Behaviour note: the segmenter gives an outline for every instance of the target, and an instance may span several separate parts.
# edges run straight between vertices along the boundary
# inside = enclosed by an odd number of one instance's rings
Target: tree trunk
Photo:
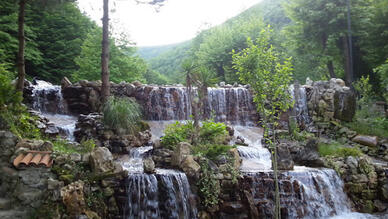
[[[204,120],[209,119],[210,115],[209,114],[208,105],[209,107],[208,100],[208,87],[206,86],[201,86],[201,98],[202,118]]]
[[[345,59],[344,62],[345,60],[344,66],[345,64],[345,80],[347,85],[350,87],[353,81],[353,76],[351,63],[349,49],[349,42],[347,38],[348,37],[342,37],[343,45],[343,50]]]
[[[327,67],[330,75],[330,78],[336,78],[335,72],[334,69],[333,63],[332,61],[328,61],[327,63]]]
[[[23,92],[24,87],[25,73],[25,60],[24,56],[25,50],[25,36],[24,32],[25,14],[25,8],[26,0],[20,0],[19,3],[18,25],[18,34],[19,48],[17,58],[18,78],[16,86],[17,91]]]
[[[103,19],[102,17],[103,27],[102,47],[101,62],[101,77],[102,83],[101,94],[102,102],[105,103],[110,95],[110,91],[109,72],[109,0],[104,0],[103,3]]]

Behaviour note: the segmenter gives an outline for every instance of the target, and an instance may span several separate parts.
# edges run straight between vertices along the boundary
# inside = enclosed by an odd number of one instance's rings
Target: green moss
[[[360,149],[353,147],[354,148],[347,147],[343,147],[340,143],[336,142],[329,144],[322,144],[322,143],[318,145],[318,151],[321,157],[322,156],[327,156],[342,157],[346,157],[351,156],[358,157],[362,155],[363,154],[360,150]]]
[[[65,182],[65,184],[69,184],[74,181],[74,177],[75,179],[74,175],[70,174],[66,174],[68,175],[60,175],[59,178],[60,180]]]

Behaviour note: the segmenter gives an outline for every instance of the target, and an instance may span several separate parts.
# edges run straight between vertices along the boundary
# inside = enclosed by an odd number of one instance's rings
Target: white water
[[[185,174],[176,170],[160,169],[156,169],[156,174],[144,174],[143,161],[149,154],[152,149],[152,146],[142,147],[132,148],[129,155],[129,158],[120,160],[124,169],[128,171],[129,175],[127,181],[128,204],[124,212],[124,218],[131,219],[149,219],[164,218],[189,219],[196,218],[197,212],[195,204],[190,201],[191,192],[189,183]]]
[[[38,111],[59,129],[61,135],[67,139],[71,141],[75,140],[74,136],[75,126],[77,121],[77,117],[70,115],[68,115],[66,103],[62,96],[61,87],[42,80],[35,80],[36,84],[33,85],[33,89],[32,93],[33,101],[32,105],[33,109]]]

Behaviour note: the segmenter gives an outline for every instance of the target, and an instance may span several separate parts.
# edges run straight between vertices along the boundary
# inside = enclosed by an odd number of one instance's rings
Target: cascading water
[[[312,120],[310,116],[308,111],[307,100],[306,89],[302,86],[295,84],[297,85],[291,85],[290,88],[290,92],[292,95],[293,99],[295,102],[293,109],[293,113],[300,127],[302,127],[305,129],[310,129],[311,126],[313,121]]]
[[[60,86],[53,85],[48,82],[40,80],[35,80],[35,84],[33,85],[32,96],[33,99],[32,106],[33,109],[38,111],[59,129],[61,135],[65,136],[69,141],[74,141],[74,135],[73,135],[77,118],[68,114],[66,103],[63,99]]]
[[[187,92],[185,87],[153,87],[145,86],[138,92],[136,98],[143,106],[144,114],[147,119],[152,121],[159,120],[186,120],[190,119],[191,111],[191,105],[188,100]],[[228,121],[235,124],[248,125],[252,125],[256,115],[255,110],[255,106],[253,105],[252,96],[248,89],[241,87],[235,87],[233,88],[208,88],[208,104],[207,108],[209,115],[214,115],[215,121],[224,122]]]
[[[347,196],[343,190],[343,182],[335,171],[331,169],[320,169],[295,166],[293,171],[285,171],[280,173],[279,179],[282,214],[284,218],[307,218],[305,219],[326,218],[347,219],[349,218],[362,219],[377,218],[371,215],[352,212]],[[271,167],[270,152],[261,145],[261,141],[263,133],[262,129],[255,127],[234,126],[235,137],[239,136],[244,139],[247,146],[238,146],[238,150],[242,160],[241,170],[246,180],[242,181],[247,184],[241,186],[245,188],[249,188],[256,203],[262,203],[259,205],[259,213],[263,218],[272,216],[272,212],[266,212],[266,209],[273,209],[274,189],[273,173]]]
[[[190,200],[191,193],[189,183],[185,174],[174,170],[156,169],[156,174],[147,174],[143,172],[143,159],[148,156],[153,147],[140,147],[131,149],[129,160],[123,162],[123,166],[129,173],[127,180],[127,192],[128,198],[126,207],[124,210],[124,218],[132,219],[144,219],[148,218],[152,219],[163,218],[189,219],[196,218],[197,214],[195,203]]]

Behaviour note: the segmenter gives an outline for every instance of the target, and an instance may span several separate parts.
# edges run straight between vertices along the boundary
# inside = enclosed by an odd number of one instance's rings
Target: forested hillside
[[[265,0],[221,25],[203,31],[189,43],[180,44],[154,58],[149,61],[151,68],[166,76],[170,82],[184,82],[181,65],[184,59],[188,59],[201,66],[205,66],[218,77],[218,80],[232,83],[238,80],[238,76],[232,66],[232,51],[240,51],[246,47],[246,41],[248,37],[254,40],[259,36],[260,30],[269,25],[272,30],[271,43],[281,53],[284,58],[291,57],[295,69],[294,78],[302,82],[308,77],[314,80],[335,77],[341,77],[349,83],[369,74],[375,90],[381,89],[380,83],[384,74],[382,70],[378,71],[388,58],[388,2],[383,0],[365,1],[359,0],[351,1],[350,10],[352,53],[352,57],[348,54],[349,42],[349,35],[347,19],[347,8],[346,1],[339,0],[335,1],[323,0]],[[351,75],[351,68],[355,70]],[[349,64],[352,58],[353,65]]]
[[[96,80],[100,79],[101,69],[100,70],[102,30],[88,17],[80,12],[75,1],[70,0],[66,1],[28,1],[26,5],[25,20],[26,49],[25,51],[26,69],[27,77],[30,79],[34,77],[52,82],[57,83],[65,76],[72,80]],[[145,77],[152,78],[159,76],[152,72],[147,72],[147,65],[141,58],[136,55],[136,48],[131,44],[129,39],[119,39],[120,45],[117,39],[112,38],[110,46],[110,64],[111,80],[115,82],[136,80],[147,82]],[[14,0],[0,2],[0,58],[3,71],[9,72],[10,75],[14,76],[16,71],[16,57],[18,50],[17,28],[18,16],[18,1]]]

